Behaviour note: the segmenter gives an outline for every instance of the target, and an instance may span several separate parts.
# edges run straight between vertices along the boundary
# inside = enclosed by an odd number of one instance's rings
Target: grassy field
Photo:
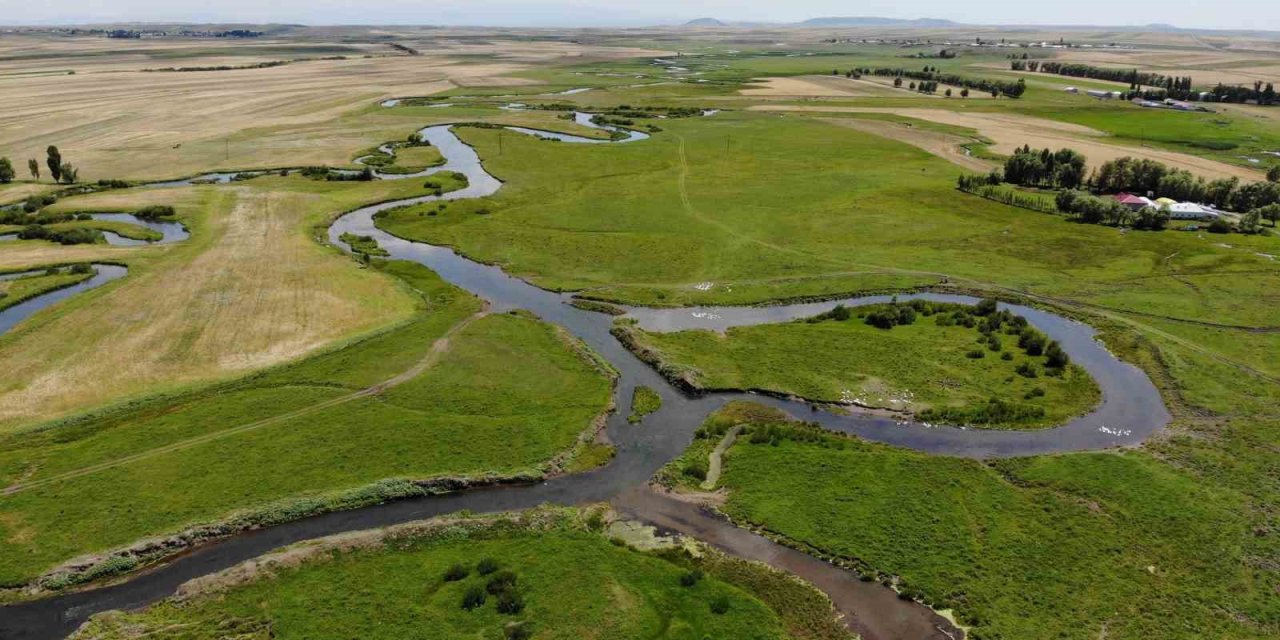
[[[710,330],[664,333],[632,331],[640,346],[658,351],[666,365],[687,372],[698,387],[714,390],[751,389],[798,396],[820,402],[845,403],[917,413],[930,409],[973,410],[993,398],[1042,414],[988,424],[982,426],[1016,428],[1054,425],[1086,412],[1100,400],[1100,392],[1084,370],[1071,365],[1060,375],[1048,375],[1043,356],[1031,356],[1017,346],[1018,337],[1001,331],[994,332],[1001,351],[994,351],[977,328],[938,325],[937,320],[950,318],[949,312],[920,317],[912,324],[883,329],[867,325],[862,316],[879,311],[881,307],[855,308],[847,320],[830,319],[730,328],[724,335]],[[1016,370],[1030,366],[1036,378],[1023,377]]]
[[[230,627],[241,633],[318,638],[415,638],[427,627],[432,638],[502,638],[506,627],[522,626],[538,639],[604,638],[737,639],[820,638],[788,629],[796,600],[779,607],[786,594],[821,610],[824,597],[797,582],[777,590],[761,589],[761,584],[779,585],[769,568],[714,556],[696,559],[675,551],[645,552],[615,544],[584,526],[585,513],[543,511],[497,519],[425,522],[309,543],[269,556],[257,565],[189,585],[183,597],[136,612],[98,615],[75,638],[126,638],[142,632],[149,637],[213,638],[223,636]],[[461,606],[465,594],[509,573],[515,575],[513,588],[521,604],[498,611],[499,596],[486,593],[484,603],[468,611]],[[680,580],[696,569],[706,576],[687,587]],[[837,627],[828,602],[826,628]],[[497,569],[485,576],[479,569],[487,561]],[[453,566],[462,577],[444,578]],[[711,609],[716,602],[725,606],[719,614]]]
[[[735,112],[697,119],[661,121],[665,131],[642,143],[605,148],[548,144],[506,134],[499,156],[497,132],[467,129],[461,135],[479,148],[491,171],[508,183],[496,196],[470,206],[453,205],[430,216],[409,208],[386,216],[379,223],[400,235],[449,245],[548,287],[581,289],[590,297],[648,304],[735,303],[934,284],[946,277],[953,282],[977,282],[1094,304],[1125,300],[1125,310],[1175,317],[1190,304],[1223,309],[1216,322],[1242,324],[1250,306],[1233,304],[1280,274],[1280,265],[1263,255],[1280,253],[1277,237],[1217,236],[1173,231],[1128,234],[1004,206],[953,190],[958,167],[905,144],[820,121]],[[1149,283],[1213,273],[1221,284],[1215,288],[1161,287],[1167,294],[1146,294]]]
[[[386,497],[407,482],[441,477],[538,476],[556,470],[551,460],[574,446],[608,404],[611,383],[594,359],[557,330],[523,315],[475,316],[480,302],[449,286],[421,266],[391,262],[386,269],[402,279],[418,310],[395,328],[337,350],[233,383],[177,396],[152,400],[44,429],[5,436],[0,459],[0,485],[25,487],[0,499],[0,584],[19,585],[77,555],[106,551],[146,536],[174,533],[195,524],[221,520],[238,513],[239,522],[273,521],[307,512]],[[374,394],[357,392],[388,380],[396,382]],[[368,487],[384,479],[402,479],[399,484]]]
[[[314,241],[315,230],[338,213],[369,201],[423,194],[422,183],[415,180],[363,183],[314,181],[294,176],[260,178],[233,186],[119,191],[65,199],[54,205],[55,210],[131,211],[148,204],[172,204],[193,235],[185,242],[149,247],[62,247],[41,242],[4,243],[0,248],[0,264],[17,267],[95,258],[127,262],[131,271],[127,278],[44,311],[0,339],[0,355],[16,369],[0,385],[0,429],[9,430],[104,404],[239,376],[278,363],[293,360],[331,344],[404,321],[413,312],[414,300],[385,275],[353,267],[348,259]]]
[[[987,464],[955,458],[938,458],[826,434],[807,427],[783,424],[766,412],[729,408],[735,415],[710,419],[695,449],[707,450],[729,426],[749,419],[751,428],[728,453],[720,486],[729,490],[725,511],[733,517],[852,563],[868,575],[892,581],[900,591],[942,608],[953,608],[975,638],[1129,638],[1258,638],[1274,636],[1280,622],[1270,583],[1254,562],[1261,549],[1245,537],[1251,526],[1246,497],[1236,490],[1203,482],[1194,471],[1168,465],[1145,453],[1106,453],[1040,457]],[[688,475],[675,472],[686,487],[696,483]]]

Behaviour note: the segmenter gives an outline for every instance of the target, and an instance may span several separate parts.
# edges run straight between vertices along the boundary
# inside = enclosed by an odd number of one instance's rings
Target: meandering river
[[[451,171],[466,175],[467,187],[438,196],[425,196],[356,209],[338,218],[328,230],[329,242],[349,250],[340,238],[345,233],[372,236],[394,259],[415,261],[432,269],[445,280],[488,301],[495,311],[524,309],[573,333],[607,360],[621,373],[615,391],[620,409],[611,415],[605,429],[618,454],[607,466],[584,473],[560,476],[532,485],[490,487],[327,514],[246,533],[205,545],[119,584],[0,609],[0,636],[7,638],[51,638],[66,635],[91,614],[103,610],[143,606],[172,594],[182,582],[230,567],[286,544],[347,531],[384,526],[464,510],[487,512],[528,508],[545,502],[570,505],[611,500],[622,513],[671,529],[698,536],[736,555],[764,561],[805,578],[826,591],[858,632],[869,639],[952,637],[956,629],[924,606],[898,599],[886,588],[858,581],[853,574],[737,528],[695,506],[643,488],[661,466],[684,451],[704,417],[729,401],[746,399],[771,405],[839,432],[940,455],[998,457],[1084,450],[1138,444],[1171,419],[1154,385],[1141,370],[1118,360],[1097,342],[1092,328],[1036,308],[1005,305],[1062,345],[1075,362],[1091,373],[1102,390],[1103,400],[1092,412],[1053,429],[1030,431],[996,431],[920,424],[867,414],[838,415],[812,409],[807,403],[747,393],[684,394],[623,347],[609,332],[614,317],[571,307],[569,295],[546,291],[446,248],[396,237],[376,227],[375,215],[391,208],[415,203],[485,197],[496,193],[503,184],[485,170],[476,152],[456,137],[448,124],[423,128],[421,136],[439,149],[447,162],[422,174]],[[627,308],[627,313],[648,330],[714,329],[781,321],[814,315],[840,303],[850,306],[886,301],[884,297],[861,298],[786,306],[666,309]],[[650,386],[662,396],[662,407],[637,426],[626,423],[627,403],[638,385]],[[973,297],[919,293],[911,297],[970,303]],[[563,143],[598,143],[602,140],[555,133]],[[588,114],[578,114],[576,122],[593,127]],[[623,142],[648,137],[631,131]],[[549,138],[548,132],[512,129]],[[200,178],[228,179],[230,174],[219,174]]]

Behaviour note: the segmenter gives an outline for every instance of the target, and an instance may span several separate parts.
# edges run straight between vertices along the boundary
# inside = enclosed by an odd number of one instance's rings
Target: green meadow
[[[664,333],[631,330],[641,347],[656,350],[666,365],[688,373],[699,387],[712,390],[752,389],[797,396],[818,402],[845,403],[917,413],[930,409],[973,409],[995,399],[1035,411],[1037,415],[999,421],[981,426],[1013,428],[1055,425],[1088,411],[1099,401],[1101,394],[1086,372],[1073,364],[1058,372],[1047,369],[1044,356],[1031,356],[1018,347],[1018,336],[996,332],[997,351],[976,328],[937,324],[946,314],[922,316],[912,324],[883,329],[868,325],[862,317],[878,308],[853,308],[845,320],[829,318],[732,328],[723,334],[705,330]]]
[[[1260,555],[1275,543],[1253,541],[1250,497],[1238,488],[1206,481],[1198,470],[1172,465],[1144,452],[1074,454],[989,462],[930,456],[829,434],[758,411],[729,407],[732,416],[713,417],[702,430],[695,449],[706,451],[732,423],[750,425],[729,451],[719,485],[729,493],[723,510],[738,522],[761,527],[787,541],[830,556],[935,607],[952,609],[974,638],[1180,638],[1261,638],[1275,635],[1280,616]],[[668,470],[668,483],[691,488],[694,471]]]
[[[360,503],[348,492],[389,479],[422,480],[445,477],[536,477],[556,470],[549,461],[573,447],[609,403],[610,376],[584,348],[551,326],[521,314],[474,317],[482,305],[417,264],[393,262],[380,266],[418,296],[418,311],[408,322],[345,347],[232,383],[151,401],[43,429],[6,435],[0,456],[0,483],[32,486],[0,498],[0,583],[17,587],[74,556],[106,551],[137,540],[240,514],[249,521],[276,519],[294,513]],[[416,364],[426,369],[379,393],[352,396],[358,391],[414,370]],[[371,489],[365,500],[389,497]],[[448,340],[443,349],[432,350],[441,338]],[[513,370],[512,360],[527,364]]]
[[[272,570],[244,579],[216,579],[183,599],[161,602],[140,612],[101,614],[75,637],[118,639],[137,637],[211,639],[227,635],[324,638],[434,638],[451,639],[533,637],[541,639],[620,638],[760,640],[850,637],[835,623],[830,603],[806,585],[780,579],[768,568],[716,555],[693,557],[669,547],[664,551],[638,551],[591,529],[576,512],[539,512],[486,520],[428,523],[358,534],[352,545],[322,540],[295,547],[295,559],[266,560]],[[792,620],[804,614],[824,616],[804,628]],[[479,594],[469,608],[462,605],[469,591]],[[523,628],[529,635],[513,636],[514,628]]]

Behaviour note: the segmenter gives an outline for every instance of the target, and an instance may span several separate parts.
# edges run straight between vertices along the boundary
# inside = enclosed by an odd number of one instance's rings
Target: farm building
[[[1155,206],[1154,202],[1148,198],[1127,193],[1120,193],[1113,196],[1114,199],[1132,210],[1137,211],[1149,206]]]
[[[1168,206],[1171,218],[1181,220],[1202,220],[1218,218],[1219,214],[1218,212],[1194,203],[1186,202],[1181,203],[1176,203]]]

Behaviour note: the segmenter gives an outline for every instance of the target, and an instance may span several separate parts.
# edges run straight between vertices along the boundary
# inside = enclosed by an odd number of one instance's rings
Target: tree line
[[[57,147],[50,145],[46,151],[47,156],[46,162],[49,172],[55,183],[74,184],[78,178],[78,171],[73,165],[64,161]],[[0,184],[12,182],[16,177],[16,172],[8,157],[0,157]],[[28,170],[34,180],[40,180],[41,166],[37,159],[31,157],[28,161]]]
[[[1176,200],[1210,204],[1218,208],[1242,213],[1280,202],[1280,169],[1273,167],[1266,180],[1242,184],[1237,177],[1223,178],[1208,181],[1185,170],[1172,168],[1157,161],[1143,158],[1123,157],[1101,164],[1088,180],[1095,191],[1112,193],[1129,192],[1140,194],[1151,193]]]
[[[895,86],[901,86],[903,78],[930,83],[935,92],[939,83],[961,87],[967,90],[987,91],[993,98],[1002,95],[1012,98],[1019,98],[1026,90],[1025,80],[1019,79],[1015,82],[985,78],[972,78],[944,72],[934,66],[926,66],[919,71],[896,68],[854,68],[845,75],[855,79],[865,75],[895,78]],[[967,92],[962,92],[962,96],[968,96]]]
[[[1129,83],[1131,92],[1125,97],[1141,97],[1149,99],[1170,98],[1189,101],[1205,101],[1229,103],[1240,103],[1255,101],[1261,105],[1269,105],[1278,103],[1276,92],[1272,83],[1255,82],[1251,85],[1225,85],[1220,83],[1207,91],[1207,96],[1201,97],[1200,92],[1193,89],[1193,79],[1189,76],[1168,76],[1158,73],[1127,69],[1107,68],[1078,63],[1013,59],[1010,63],[1012,70],[1049,73],[1059,75]]]

